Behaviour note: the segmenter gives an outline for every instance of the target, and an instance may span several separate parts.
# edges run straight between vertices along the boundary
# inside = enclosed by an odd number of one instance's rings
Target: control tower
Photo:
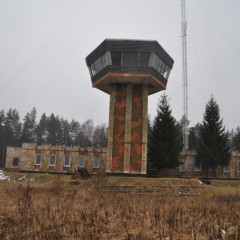
[[[110,106],[108,136],[107,174],[122,174],[145,175],[147,170],[147,139],[148,117],[148,95],[153,94],[159,91],[166,89],[168,78],[174,62],[173,60],[157,41],[135,40],[128,40],[106,39],[94,50],[86,57],[86,62],[90,72],[92,82],[92,86],[110,94]]]

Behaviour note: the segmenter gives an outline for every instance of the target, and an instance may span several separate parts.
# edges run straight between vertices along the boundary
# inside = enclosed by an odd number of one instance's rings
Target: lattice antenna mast
[[[187,32],[186,34],[187,28],[186,14],[185,7],[185,0],[181,0],[181,17],[182,23],[181,21],[182,30],[181,34],[182,42],[182,71],[183,91],[183,109],[184,113],[183,118],[183,150],[188,150],[188,103],[188,88],[187,69],[187,41],[186,43]]]

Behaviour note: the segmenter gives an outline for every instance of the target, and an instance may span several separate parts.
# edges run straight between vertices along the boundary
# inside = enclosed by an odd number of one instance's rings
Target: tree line
[[[7,112],[0,110],[0,166],[4,166],[5,162],[7,146],[21,147],[22,143],[28,142],[40,144],[64,145],[68,146],[73,145],[78,145],[82,147],[90,146],[99,147],[107,147],[107,125],[105,124],[94,126],[92,118],[81,123],[75,120],[69,121],[53,113],[47,116],[44,112],[37,122],[37,111],[35,107],[26,114],[22,122],[21,122],[18,110],[10,108]],[[214,97],[211,97],[206,107],[202,122],[198,123],[194,126],[189,128],[189,150],[195,150],[197,153],[197,159],[208,168],[216,169],[217,165],[227,165],[230,159],[230,150],[236,150],[240,151],[240,127],[230,132],[225,130],[218,105]],[[152,123],[148,123],[148,158],[151,164],[159,169],[166,168],[174,168],[180,164],[179,155],[183,148],[182,135],[182,120],[178,121],[172,116],[172,112],[167,95],[163,94],[159,100],[157,107],[157,114]]]
[[[74,145],[78,145],[82,147],[92,146],[97,147],[107,147],[107,125],[105,124],[94,126],[92,119],[89,119],[82,123],[75,120],[69,121],[53,113],[48,116],[44,113],[41,116],[39,120],[37,120],[37,110],[34,106],[31,111],[26,114],[21,122],[19,112],[15,109],[10,108],[6,113],[3,109],[0,112],[0,166],[4,166],[5,162],[7,146],[21,147],[22,143],[36,143],[39,145],[43,144],[60,145],[64,145],[69,146]]]
[[[188,138],[189,142],[189,146],[188,150],[195,150],[197,154],[197,161],[201,163],[206,170],[212,169],[215,174],[218,166],[228,166],[231,156],[231,150],[236,150],[240,151],[240,127],[230,132],[225,130],[222,119],[220,116],[220,110],[218,104],[212,95],[206,106],[205,112],[203,115],[203,119],[201,123],[197,123],[194,127],[189,128],[189,133]],[[169,100],[164,93],[159,100],[157,108],[157,114],[154,119],[152,124],[149,123],[148,144],[148,156],[149,162],[154,169],[174,168],[181,164],[179,156],[183,148],[182,129],[182,125],[183,121],[177,121],[172,115],[172,111],[170,107]]]

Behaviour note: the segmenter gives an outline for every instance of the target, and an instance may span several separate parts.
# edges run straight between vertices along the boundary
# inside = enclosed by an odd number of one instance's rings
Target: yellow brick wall
[[[21,156],[19,168],[20,170],[31,171],[34,169],[35,155],[36,148],[37,146],[36,144],[24,143],[23,145],[22,143]]]
[[[13,166],[12,161],[13,163],[13,158],[17,158],[19,159],[19,163],[20,165],[21,149],[21,148],[12,147],[8,147],[7,149],[6,158],[5,168],[10,169],[15,168],[13,169],[17,169],[20,167],[18,166]]]
[[[45,144],[40,146],[33,144],[26,143],[22,145],[22,148],[9,147],[7,148],[6,161],[5,167],[8,169],[15,169],[27,171],[60,172],[68,172],[72,173],[76,171],[78,167],[79,158],[80,154],[85,156],[85,167],[90,174],[105,174],[106,172],[107,156],[107,148],[97,149],[92,147],[82,148],[75,146],[71,147],[61,146],[53,146]],[[184,177],[194,177],[207,176],[207,172],[202,169],[201,172],[196,172],[194,168],[196,159],[196,153],[193,151],[188,151],[186,152],[181,152],[180,156],[180,160],[185,160],[187,164],[187,168],[186,171],[179,171],[179,168],[177,168],[178,175]],[[240,152],[233,151],[230,163],[230,173],[225,173],[221,166],[217,170],[217,177],[221,177],[240,178]],[[49,159],[52,153],[56,155],[56,166],[52,169],[49,168]],[[101,161],[100,168],[96,169],[93,168],[93,156],[99,156]],[[71,159],[70,166],[69,168],[64,168],[64,157],[65,153],[69,155]],[[41,154],[42,160],[41,165],[35,167],[35,159],[36,153]],[[12,164],[13,158],[19,158],[19,166],[13,166]],[[214,175],[209,170],[208,176],[211,177]]]
[[[6,163],[5,168],[13,168],[12,161],[13,157],[19,157],[19,166],[13,167],[16,169],[27,171],[32,171],[55,172],[68,172],[73,173],[78,169],[79,159],[79,155],[84,155],[86,159],[85,160],[85,166],[89,173],[105,174],[106,170],[106,148],[97,149],[92,147],[82,148],[77,147],[79,146],[67,147],[63,145],[59,146],[44,145],[38,146],[35,144],[23,144],[22,148],[18,148],[8,147],[7,152]],[[97,156],[100,157],[100,168],[96,169],[93,168],[93,156]],[[52,154],[56,156],[56,163],[54,167],[49,167],[49,159]],[[70,156],[70,167],[64,167],[64,158],[65,154]],[[41,165],[35,165],[35,158],[36,154],[41,154]]]

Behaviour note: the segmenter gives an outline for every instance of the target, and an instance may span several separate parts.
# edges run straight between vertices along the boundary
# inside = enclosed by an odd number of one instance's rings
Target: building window
[[[160,63],[160,58],[155,54],[154,55],[153,66],[158,72],[159,61]]]
[[[19,164],[19,158],[13,158],[12,161],[12,166],[18,166]]]
[[[95,63],[95,70],[97,74],[99,72],[103,69],[102,62],[101,58],[99,58],[95,61],[94,65]]]
[[[109,51],[106,52],[106,53],[101,56],[101,59],[103,68],[104,68],[109,65],[111,65],[111,56]]]
[[[186,171],[187,169],[187,163],[184,161],[182,161],[179,168],[180,171]]]
[[[111,65],[111,59],[110,52],[108,51],[101,56],[93,63],[91,65],[89,68],[89,69],[91,76],[94,76],[104,68],[109,65]]]
[[[89,66],[89,69],[91,77],[95,76],[96,74],[106,67],[110,65],[113,66],[127,66],[131,67],[146,66],[155,68],[164,78],[168,79],[169,73],[170,73],[170,69],[166,64],[159,56],[154,53],[146,52],[124,51],[107,51],[102,55],[93,63]]]
[[[51,155],[49,159],[49,166],[55,166],[56,162],[56,156],[55,155]]]
[[[201,162],[199,161],[195,161],[194,171],[199,172],[201,171]]]
[[[138,66],[138,52],[122,52],[122,66]]]
[[[240,172],[240,160],[238,160],[238,172]]]
[[[100,168],[100,158],[95,156],[93,158],[93,168]]]
[[[119,51],[111,51],[111,61],[113,66],[121,66],[121,52]]]
[[[165,63],[159,58],[160,59],[159,62],[157,69],[160,74],[163,75],[164,73]]]
[[[228,173],[230,172],[230,163],[229,163],[224,166],[223,167],[223,172]]]
[[[70,156],[69,155],[65,155],[64,158],[64,167],[70,167]]]
[[[84,155],[80,155],[79,158],[79,162],[78,166],[82,168],[85,167],[85,156]]]
[[[91,64],[90,68],[89,68],[91,76],[97,75],[96,74],[95,63]]]
[[[170,68],[167,66],[166,65],[164,72],[163,77],[167,79],[168,79],[170,72]]]
[[[41,165],[41,154],[36,154],[35,159],[35,165]]]
[[[148,52],[139,52],[139,66],[149,66],[150,57],[150,53]]]
[[[166,65],[164,61],[157,56],[156,54],[152,54],[149,62],[149,66],[151,66],[157,70],[164,78],[168,79],[170,71],[170,68]]]

